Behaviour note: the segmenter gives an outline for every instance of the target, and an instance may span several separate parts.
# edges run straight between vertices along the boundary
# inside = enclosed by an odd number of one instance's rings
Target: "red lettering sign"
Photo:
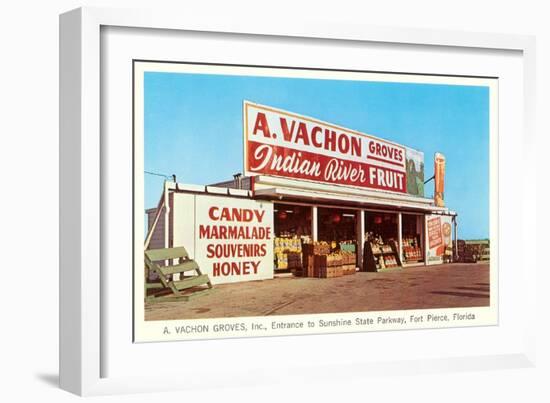
[[[363,162],[358,162],[297,150],[249,141],[247,145],[248,169],[253,174],[260,174],[280,176],[326,183],[356,186],[374,189],[406,193],[406,186],[405,173],[400,171]]]
[[[245,102],[244,106],[245,128],[245,172],[247,176],[264,175],[271,175],[289,178],[397,192],[406,193],[406,170],[405,147],[362,133],[303,116],[264,106]]]
[[[441,217],[430,219],[427,221],[428,231],[429,248],[432,249],[437,247],[443,244],[443,240],[441,228]]]

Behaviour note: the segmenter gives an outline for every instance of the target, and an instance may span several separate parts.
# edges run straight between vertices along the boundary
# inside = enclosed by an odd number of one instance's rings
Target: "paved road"
[[[489,291],[489,264],[460,264],[459,263],[427,267],[424,266],[383,273],[359,273],[338,278],[326,279],[286,277],[269,280],[232,284],[217,285],[214,293],[187,302],[181,301],[150,304],[145,305],[145,320],[152,320],[210,318],[322,313],[353,312],[391,310],[487,306],[490,304]]]

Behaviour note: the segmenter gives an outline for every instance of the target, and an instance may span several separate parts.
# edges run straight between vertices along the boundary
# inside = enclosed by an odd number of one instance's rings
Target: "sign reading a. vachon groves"
[[[423,196],[423,187],[412,186],[407,184],[408,156],[407,149],[403,146],[362,133],[293,113],[244,101],[245,174],[249,176],[260,175],[270,175],[294,179],[304,180],[403,193],[409,192]],[[417,152],[416,159],[421,158],[422,162],[417,169],[423,169],[423,154]]]
[[[194,219],[190,224],[195,226],[195,259],[204,273],[208,274],[213,284],[243,281],[259,280],[273,278],[273,204],[268,202],[217,196],[204,196],[196,195],[194,205],[195,212]]]

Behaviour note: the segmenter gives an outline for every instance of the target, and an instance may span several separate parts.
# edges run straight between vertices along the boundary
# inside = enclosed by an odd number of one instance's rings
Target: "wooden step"
[[[145,286],[146,289],[161,289],[165,288],[163,284],[160,282],[155,282],[151,283],[146,283]]]
[[[173,282],[175,287],[180,291],[189,288],[196,286],[205,284],[209,282],[210,281],[208,275],[201,275],[199,276],[195,276],[187,278],[183,280]]]
[[[199,268],[198,264],[194,261],[192,260],[188,260],[190,261],[184,261],[186,262],[180,264],[167,266],[160,266],[160,270],[162,274],[167,275],[176,273],[180,273],[188,271],[195,270]]]
[[[174,248],[150,249],[145,251],[145,255],[152,261],[168,260],[172,259],[176,259],[181,257],[186,258],[188,257],[188,253],[184,247],[176,247]]]

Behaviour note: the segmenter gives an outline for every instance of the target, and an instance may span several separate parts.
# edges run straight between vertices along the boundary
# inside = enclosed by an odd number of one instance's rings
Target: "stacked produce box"
[[[483,261],[489,261],[490,259],[490,247],[488,243],[484,248],[481,249],[481,255],[480,260]]]
[[[343,242],[339,244],[335,242],[330,243],[322,241],[303,245],[303,270],[301,273],[302,276],[311,277],[328,278],[339,277],[348,274],[354,274],[356,270],[356,259],[355,244],[350,241]]]
[[[410,262],[419,261],[423,260],[422,253],[421,249],[412,247],[404,246],[403,248],[403,252],[405,259],[406,262]]]
[[[317,242],[305,243],[303,246],[303,260],[302,265],[303,269],[301,275],[304,277],[318,277],[318,272],[317,268],[320,262],[314,258],[317,256],[325,256],[330,254],[331,248],[330,244],[323,241],[319,242],[315,241]]]
[[[315,265],[314,273],[315,277],[326,278],[330,278],[343,276],[342,263],[342,256],[338,253],[331,253],[327,255],[314,255],[314,267]]]
[[[466,256],[465,258],[466,252],[466,244],[464,240],[458,240],[457,243],[457,249],[458,261],[461,262],[465,262],[466,260]]]
[[[342,257],[342,269],[344,275],[355,274],[356,270],[356,246],[355,242],[349,241],[345,241],[340,243],[340,250]]]
[[[403,250],[403,254],[406,262],[417,262],[423,260],[423,256],[421,248],[419,247],[419,243],[417,237],[411,236],[405,236],[402,240]]]
[[[274,242],[275,268],[278,270],[284,270],[289,269],[291,270],[300,269],[302,265],[302,250],[301,241],[298,237],[291,238],[275,237]]]
[[[458,261],[465,263],[474,263],[481,260],[490,260],[490,244],[489,240],[458,240],[457,245]]]
[[[339,244],[340,251],[345,252],[356,253],[356,246],[355,242],[351,241],[344,241]]]

